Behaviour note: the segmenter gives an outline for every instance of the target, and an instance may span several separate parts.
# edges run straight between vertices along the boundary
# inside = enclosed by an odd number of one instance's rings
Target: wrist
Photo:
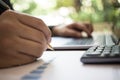
[[[50,31],[52,32],[52,36],[55,36],[54,29],[56,26],[49,26]]]

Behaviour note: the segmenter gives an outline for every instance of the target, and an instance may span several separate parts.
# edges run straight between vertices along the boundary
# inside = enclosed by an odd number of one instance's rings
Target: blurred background
[[[64,23],[77,22],[88,22],[96,24],[96,23],[100,25],[101,26],[99,23],[104,23],[112,24],[112,26],[120,26],[120,0],[11,0],[11,1],[13,5],[15,10],[21,12],[27,13],[33,16],[35,16],[43,19],[46,23],[46,24],[51,25],[55,25]]]

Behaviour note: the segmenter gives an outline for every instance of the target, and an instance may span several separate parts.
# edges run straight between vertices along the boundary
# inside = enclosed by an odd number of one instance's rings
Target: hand
[[[0,68],[2,67],[6,67],[18,65],[24,64],[32,62],[42,55],[43,51],[46,50],[47,46],[47,43],[49,43],[51,38],[51,33],[47,26],[45,24],[41,19],[38,19],[34,17],[28,15],[15,12],[15,11],[8,10],[1,14],[0,17]]]
[[[69,37],[73,37],[78,38],[83,37],[82,32],[85,32],[86,33],[88,37],[90,37],[92,32],[93,32],[93,28],[92,24],[86,23],[73,23],[62,27],[60,26],[61,27],[58,26],[54,27],[53,30],[53,34],[55,34],[57,36]]]

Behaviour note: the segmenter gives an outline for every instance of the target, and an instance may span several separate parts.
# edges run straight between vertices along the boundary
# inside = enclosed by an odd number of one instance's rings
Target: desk
[[[30,64],[17,67],[5,69],[0,69],[0,80],[114,80],[119,80],[120,78],[120,65],[118,64],[113,64],[115,65],[110,64],[92,65],[85,65],[80,62],[80,58],[84,52],[85,51],[46,51],[41,58],[36,62]],[[38,72],[34,72],[37,70],[38,70]],[[37,77],[32,77],[33,75]],[[27,77],[31,78],[32,79],[27,79],[29,78]]]

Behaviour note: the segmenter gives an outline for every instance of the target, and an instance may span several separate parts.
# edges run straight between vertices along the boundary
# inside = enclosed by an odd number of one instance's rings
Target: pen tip
[[[53,51],[54,51],[53,47],[49,44],[48,45],[48,49],[52,50]]]

